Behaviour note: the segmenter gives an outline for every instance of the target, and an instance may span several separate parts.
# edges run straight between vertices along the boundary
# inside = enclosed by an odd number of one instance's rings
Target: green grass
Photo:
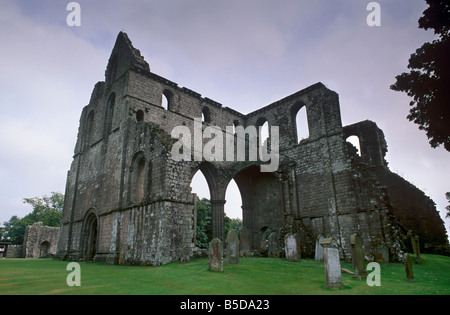
[[[388,264],[381,264],[381,287],[369,287],[365,281],[351,279],[351,275],[343,274],[342,277],[345,287],[338,290],[324,289],[325,275],[323,263],[319,263],[309,259],[303,259],[297,262],[288,262],[284,259],[252,258],[242,258],[240,265],[224,265],[224,273],[209,272],[207,259],[195,259],[186,264],[176,262],[158,267],[116,266],[93,263],[81,263],[81,287],[67,287],[66,279],[70,272],[65,270],[69,262],[49,259],[0,259],[0,295],[11,294],[35,295],[40,294],[117,294],[192,295],[303,295],[326,295],[330,294],[349,295],[369,295],[374,294],[399,295],[418,295],[433,294],[446,295],[450,294],[450,257],[431,255],[423,255],[423,264],[413,266],[415,282],[405,282],[405,273],[403,264],[392,263]],[[342,263],[342,267],[352,270],[351,264]]]

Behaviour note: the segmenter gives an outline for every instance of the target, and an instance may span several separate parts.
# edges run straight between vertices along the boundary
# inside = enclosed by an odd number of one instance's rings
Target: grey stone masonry
[[[333,236],[342,247],[341,253],[346,260],[351,257],[350,237],[357,232],[363,240],[365,256],[375,256],[379,248],[384,248],[385,257],[399,261],[403,260],[405,229],[414,229],[423,244],[434,251],[444,251],[447,245],[445,228],[432,201],[419,190],[389,170],[385,158],[387,147],[383,132],[373,121],[363,121],[347,126],[342,125],[339,95],[319,82],[245,114],[225,106],[219,102],[152,72],[150,65],[133,45],[127,33],[119,32],[106,67],[104,80],[95,85],[88,104],[82,108],[73,159],[67,174],[65,201],[56,253],[56,258],[78,261],[92,261],[113,264],[156,266],[179,260],[183,247],[196,247],[196,199],[190,186],[195,173],[202,172],[208,184],[212,211],[212,237],[225,243],[225,206],[227,188],[232,179],[237,184],[242,202],[243,229],[241,235],[241,254],[265,254],[268,232],[277,231],[277,242],[282,242],[287,232],[301,236],[301,252],[306,257],[314,257],[317,235]],[[271,127],[268,140],[263,142],[257,130],[266,123]],[[361,157],[346,139],[351,136],[360,137]],[[303,140],[298,137],[297,124],[308,126],[309,136]],[[273,154],[268,162],[260,153],[265,147]],[[306,112],[306,120],[297,122],[300,111]],[[264,173],[262,167],[274,163],[274,168]]]

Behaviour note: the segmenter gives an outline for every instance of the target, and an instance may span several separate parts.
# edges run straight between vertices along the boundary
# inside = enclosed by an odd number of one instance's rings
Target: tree
[[[52,192],[50,197],[45,195],[41,197],[25,198],[23,202],[28,204],[33,207],[33,211],[22,219],[26,225],[30,225],[37,222],[42,222],[46,226],[55,227],[59,227],[60,225],[64,203],[64,195],[60,193],[56,192]]]
[[[211,204],[209,200],[205,198],[200,200],[197,196],[197,215],[196,238],[196,246],[203,248],[207,248],[209,242],[212,238],[212,228],[211,224],[212,212],[212,208]]]
[[[21,219],[14,215],[9,221],[4,223],[6,233],[3,234],[14,244],[17,245],[23,244],[24,236],[26,227],[37,222],[42,222],[44,226],[59,227],[61,221],[64,202],[64,195],[57,192],[52,192],[51,196],[47,196],[28,198],[24,198],[23,202],[32,206],[33,211]]]
[[[425,0],[430,7],[424,11],[422,16],[419,20],[419,28],[427,29],[433,29],[438,38],[431,43],[427,42],[414,53],[410,56],[408,67],[412,71],[396,76],[396,83],[390,86],[392,90],[404,92],[413,99],[410,103],[411,108],[407,119],[419,125],[419,129],[425,131],[430,144],[434,148],[443,145],[446,150],[450,152],[450,91],[449,87],[450,75],[450,1],[446,0]]]
[[[200,200],[197,196],[197,216],[196,239],[196,246],[203,248],[208,248],[209,243],[212,239],[212,206],[210,201],[205,198]],[[228,233],[230,229],[235,229],[237,233],[242,226],[242,220],[238,219],[232,219],[225,215],[224,220],[224,227],[225,235],[229,234]]]

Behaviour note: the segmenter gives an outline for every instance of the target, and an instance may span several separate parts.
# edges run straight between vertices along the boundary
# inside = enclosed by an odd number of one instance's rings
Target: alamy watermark
[[[66,21],[67,25],[71,27],[76,26],[81,26],[81,7],[79,3],[77,2],[71,2],[67,4],[66,10],[71,12],[67,15]]]
[[[367,285],[371,287],[376,286],[381,286],[381,271],[380,264],[375,262],[372,262],[367,265],[366,270],[369,272],[366,281]]]
[[[366,21],[368,26],[372,27],[375,26],[381,26],[381,7],[379,3],[377,2],[370,2],[367,6],[367,11],[371,11],[371,12],[367,17]]]
[[[176,126],[171,133],[171,137],[178,140],[172,147],[171,152],[173,161],[213,161],[220,162],[225,161],[230,162],[253,161],[259,161],[266,164],[261,164],[261,172],[274,172],[278,170],[279,164],[279,126],[270,126],[269,138],[261,144],[262,127],[249,126],[245,128],[242,126],[227,126],[225,132],[219,126],[207,126],[203,131],[203,124],[200,118],[194,118],[193,136],[188,126]],[[210,140],[206,142],[203,140]]]
[[[67,265],[66,269],[67,271],[71,271],[68,275],[66,279],[66,282],[69,287],[72,287],[77,286],[77,287],[81,286],[81,268],[79,264],[75,262],[72,262]]]

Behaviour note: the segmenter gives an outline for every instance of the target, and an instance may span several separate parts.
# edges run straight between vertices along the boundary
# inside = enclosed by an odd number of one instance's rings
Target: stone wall
[[[6,257],[7,258],[23,258],[23,245],[9,245],[8,247],[8,251]]]
[[[366,254],[374,256],[380,251],[388,251],[393,259],[402,255],[402,232],[407,221],[401,216],[404,195],[391,193],[396,189],[386,183],[385,178],[392,176],[384,159],[387,148],[383,133],[373,122],[367,121],[348,126],[342,126],[338,94],[317,83],[247,115],[243,115],[193,91],[150,72],[150,67],[124,33],[119,33],[105,73],[105,81],[96,84],[89,103],[82,111],[73,161],[68,173],[60,237],[58,243],[57,258],[102,261],[115,264],[159,265],[177,260],[182,248],[195,244],[195,204],[190,185],[195,172],[201,171],[208,182],[213,213],[213,237],[224,241],[224,214],[225,194],[230,180],[235,179],[242,196],[243,223],[249,232],[249,245],[252,250],[263,250],[268,232],[276,232],[280,245],[286,234],[298,232],[302,237],[302,252],[312,257],[317,236],[321,234],[336,239],[342,256],[351,254],[350,236],[358,232],[363,238]],[[197,119],[203,116],[200,132],[211,126],[217,126],[224,141],[227,137],[226,126],[260,127],[264,122],[279,127],[279,168],[272,173],[262,173],[260,169],[261,161],[225,161],[225,151],[221,160],[211,160],[208,156],[197,159],[200,148],[193,146],[198,140],[203,146],[212,139],[205,137],[196,138]],[[177,161],[172,158],[171,149],[176,140],[171,138],[172,128],[182,126],[190,132],[193,151],[187,160]],[[436,215],[431,208],[423,211],[425,219],[416,222],[417,233],[433,234],[433,227],[442,223],[430,218]],[[296,114],[306,107],[309,138],[299,141],[296,128]],[[357,157],[354,148],[345,140],[351,135],[359,136],[362,155]],[[428,238],[436,243],[446,242],[446,236],[438,234]],[[242,138],[248,153],[250,140]],[[401,191],[408,185],[399,182]],[[241,139],[234,135],[235,142]],[[168,103],[163,107],[164,98]]]
[[[26,227],[23,246],[23,251],[22,258],[31,258],[52,257],[56,252],[59,233],[60,228],[56,227],[52,227],[44,226],[42,222],[38,222]]]

